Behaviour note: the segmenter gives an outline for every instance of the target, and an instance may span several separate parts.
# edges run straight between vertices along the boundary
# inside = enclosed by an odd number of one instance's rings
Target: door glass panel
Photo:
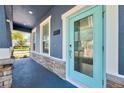
[[[74,38],[75,36],[74,43],[74,70],[89,76],[93,77],[93,28],[92,30],[93,26],[93,21],[92,23],[93,17],[91,16],[87,16],[89,17],[86,17],[77,21],[74,22]]]

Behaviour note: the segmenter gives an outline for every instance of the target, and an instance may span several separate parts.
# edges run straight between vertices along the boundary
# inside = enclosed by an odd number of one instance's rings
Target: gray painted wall
[[[51,45],[50,49],[51,49],[50,55],[57,58],[62,58],[62,22],[61,15],[65,13],[67,11],[73,7],[75,6],[71,5],[57,5],[59,6],[55,6],[50,9],[44,16],[41,20],[40,22],[41,22],[46,18],[51,15],[52,16],[51,21],[51,34],[50,32],[51,36],[51,41],[49,42],[51,42],[50,46]],[[59,29],[60,30],[60,34],[55,36],[53,34],[54,31]],[[36,50],[37,49],[40,51],[37,52],[41,51],[39,49],[41,48],[39,48],[40,46],[39,41],[37,41],[38,46],[37,44],[36,46]],[[38,29],[36,33],[39,34],[39,30]],[[38,36],[37,37],[38,39]]]
[[[9,26],[6,22],[6,17],[5,10],[4,6],[0,5],[0,48],[9,48],[12,44],[11,39],[11,35],[10,32],[11,34]]]
[[[123,6],[119,6],[119,74],[120,74],[124,75],[124,4]]]

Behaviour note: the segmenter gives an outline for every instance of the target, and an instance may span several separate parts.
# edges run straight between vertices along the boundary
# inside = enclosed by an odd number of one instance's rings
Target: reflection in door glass
[[[74,31],[75,29],[74,34],[75,38],[74,43],[74,67],[75,71],[77,71],[86,75],[93,77],[93,33],[92,29],[93,27],[92,16],[87,16],[89,17],[86,17],[75,22],[74,23]]]

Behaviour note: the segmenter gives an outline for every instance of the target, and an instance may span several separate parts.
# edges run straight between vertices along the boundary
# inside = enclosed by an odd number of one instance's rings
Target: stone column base
[[[0,87],[3,88],[10,88],[12,83],[12,65],[0,65]]]
[[[56,59],[44,56],[37,53],[31,53],[30,56],[32,59],[39,63],[47,69],[56,74],[61,78],[65,80],[66,75],[65,71],[66,72],[65,62],[58,60],[56,60]]]

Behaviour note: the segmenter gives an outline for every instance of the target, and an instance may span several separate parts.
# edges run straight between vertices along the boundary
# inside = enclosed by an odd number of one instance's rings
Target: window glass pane
[[[49,51],[49,45],[48,41],[43,41],[43,53],[48,53]]]
[[[33,32],[32,35],[33,43],[35,43],[35,32]]]
[[[35,33],[34,31],[32,35],[33,41],[32,40],[33,43],[33,49],[35,52]]]
[[[93,35],[92,26],[93,28],[92,20],[92,16],[87,16],[89,17],[86,17],[82,19],[75,22],[74,25],[75,34],[73,35],[75,35],[74,46],[74,57],[75,63],[74,67],[75,71],[77,71],[81,73],[85,74],[92,77],[93,75]]]
[[[49,38],[49,24],[48,23],[44,25],[43,28],[43,40],[48,40]]]

